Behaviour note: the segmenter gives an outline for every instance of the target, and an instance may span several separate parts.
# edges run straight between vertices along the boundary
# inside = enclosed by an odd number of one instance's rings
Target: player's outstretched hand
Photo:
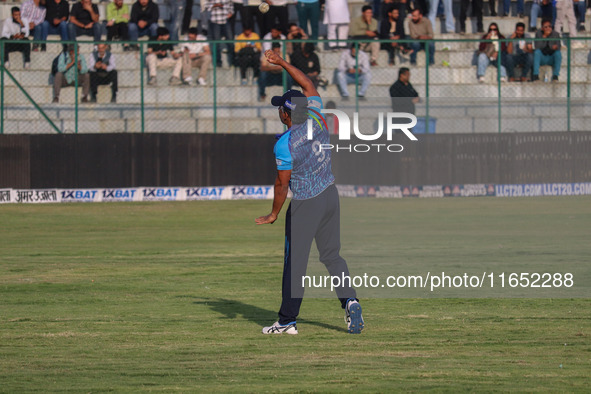
[[[281,61],[283,61],[282,57],[273,51],[271,50],[267,50],[266,52],[265,50],[265,55],[269,63],[276,65],[280,65]]]
[[[255,219],[255,223],[258,225],[265,224],[270,224],[274,223],[277,219],[277,215],[273,213],[270,214],[265,216],[258,217],[260,218]]]

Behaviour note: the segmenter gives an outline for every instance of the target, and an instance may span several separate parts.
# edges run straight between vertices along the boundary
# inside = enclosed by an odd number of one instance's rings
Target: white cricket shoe
[[[360,334],[364,327],[364,321],[362,315],[362,309],[358,301],[354,299],[349,299],[347,302],[345,320],[348,326],[348,332],[352,334]]]
[[[207,83],[204,78],[198,78],[198,81],[199,85],[203,86],[207,85]]]
[[[262,332],[264,334],[282,334],[284,333],[294,335],[298,334],[296,323],[297,322],[292,322],[286,325],[280,325],[279,322],[275,322],[272,326],[267,327],[263,327]]]

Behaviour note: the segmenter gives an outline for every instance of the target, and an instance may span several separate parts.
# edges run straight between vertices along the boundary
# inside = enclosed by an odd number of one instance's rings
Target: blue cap
[[[303,102],[307,103],[307,101],[297,100],[297,98],[306,98],[306,96],[301,92],[297,90],[289,90],[282,95],[284,96],[276,96],[272,97],[271,102],[272,105],[277,107],[282,106],[293,111],[297,108],[296,102]]]

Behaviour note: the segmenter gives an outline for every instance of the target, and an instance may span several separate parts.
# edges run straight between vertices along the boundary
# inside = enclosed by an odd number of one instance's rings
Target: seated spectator
[[[363,51],[359,51],[357,61],[356,58],[356,49],[353,43],[349,49],[342,52],[339,64],[336,73],[337,82],[342,98],[347,100],[349,96],[347,85],[356,83],[357,80],[361,86],[358,92],[359,97],[364,98],[371,81],[371,77],[369,57]]]
[[[108,50],[108,46],[103,43],[99,43],[89,57],[88,65],[90,76],[90,102],[96,102],[97,90],[99,85],[111,85],[111,103],[116,103],[117,92],[118,90],[117,73],[115,60],[115,56]]]
[[[541,14],[543,19],[550,19],[553,26],[554,24],[556,9],[553,0],[533,0],[530,13],[530,32],[535,32],[537,25],[537,19]]]
[[[49,34],[60,34],[61,40],[66,41],[69,39],[68,32],[69,6],[67,0],[46,0],[46,18],[42,25],[42,35],[41,40],[46,41]],[[46,51],[46,44],[41,44],[41,51]]]
[[[362,7],[362,16],[352,19],[349,28],[349,33],[352,39],[361,40],[375,40],[379,37],[377,20],[373,18],[373,12],[371,6],[367,5]],[[364,42],[359,44],[359,48],[363,51],[370,52],[371,56],[370,62],[371,66],[377,66],[377,60],[380,48],[380,43],[376,41],[372,42]]]
[[[259,75],[260,57],[262,48],[261,43],[256,41],[261,39],[255,32],[254,34],[252,27],[246,26],[244,29],[243,33],[236,37],[236,41],[242,41],[235,43],[235,52],[237,65],[240,67],[241,81],[242,85],[247,85],[246,72],[249,67],[253,69],[255,80]]]
[[[411,4],[406,0],[383,0],[383,1],[380,7],[379,19],[382,20],[387,19],[389,10],[393,7],[397,8],[399,11],[399,15],[402,21],[406,20],[407,12],[407,7]]]
[[[391,103],[393,112],[406,113],[415,114],[415,104],[420,102],[419,95],[410,82],[410,70],[404,66],[399,69],[398,80],[390,87],[389,91],[391,99]],[[406,124],[407,120],[400,122]]]
[[[492,22],[489,26],[488,32],[482,36],[483,40],[496,40],[491,42],[481,42],[479,46],[479,51],[477,71],[477,76],[480,83],[484,83],[484,75],[488,66],[490,65],[497,67],[498,64],[499,46],[503,54],[501,60],[506,57],[507,50],[505,42],[501,43],[497,40],[506,38],[499,32],[497,23]],[[505,66],[501,65],[501,81],[505,82],[507,77]]]
[[[320,81],[320,71],[321,73],[320,62],[318,56],[315,52],[315,45],[312,43],[305,43],[302,51],[294,53],[294,54],[291,58],[291,64],[297,68],[305,74],[313,83],[315,88],[318,88]]]
[[[283,86],[283,67],[270,63],[263,52],[260,59],[261,63],[260,68],[261,72],[258,81],[258,93],[259,101],[264,101],[266,98],[265,90],[267,86]],[[277,42],[272,42],[272,49],[277,55],[281,56],[281,45]],[[290,89],[293,83],[290,76],[286,72],[287,79],[286,81],[287,89]],[[284,60],[289,63],[290,60],[287,54]]]
[[[127,4],[124,4],[123,0],[113,0],[113,2],[109,3],[106,8],[107,22],[107,41],[112,42],[116,37],[123,41],[129,41],[128,23],[130,19],[130,12]],[[129,50],[129,44],[123,44],[123,50],[125,51]]]
[[[293,43],[289,40],[305,40],[309,38],[305,31],[296,24],[294,23],[290,23],[288,29],[286,49],[287,54],[292,55],[294,52],[301,51],[302,47],[303,47],[303,43]]]
[[[388,13],[388,18],[382,21],[381,25],[380,34],[380,39],[388,39],[392,42],[384,44],[385,48],[388,52],[389,56],[389,65],[395,65],[395,50],[401,50],[405,55],[412,51],[406,43],[399,43],[398,40],[405,39],[406,35],[404,29],[404,21],[400,19],[398,8],[392,6]]]
[[[208,68],[212,65],[212,59],[210,49],[207,43],[207,38],[203,35],[198,35],[198,28],[188,28],[188,42],[184,42],[180,44],[181,50],[183,54],[182,73],[185,84],[190,85],[192,81],[192,67],[199,68],[198,84],[203,86],[207,84],[206,80]]]
[[[482,0],[461,0],[460,17],[459,15],[460,27],[460,34],[466,34],[466,22],[468,6],[472,3],[472,8],[471,12],[472,16],[477,18],[477,33],[484,33],[483,24],[483,4]]]
[[[79,0],[81,1],[73,5],[70,14],[70,21],[68,25],[69,35],[70,40],[75,41],[78,36],[84,35],[93,37],[95,41],[100,41],[102,32],[101,24],[99,22],[99,13],[97,4],[92,4],[91,0]]]
[[[158,6],[151,0],[137,0],[132,7],[128,26],[129,38],[132,41],[137,41],[139,37],[142,37],[147,35],[151,38],[156,37],[157,35],[159,12]],[[134,45],[132,49],[138,49],[138,45]]]
[[[78,75],[78,86],[82,86],[83,89],[81,103],[89,103],[88,96],[90,88],[90,81],[87,64],[84,56],[78,53],[77,58],[76,55],[74,45],[71,44],[67,46],[66,51],[62,52],[59,56],[57,71],[54,80],[54,94],[53,103],[59,103],[59,97],[62,87],[75,86],[76,74]],[[78,60],[77,65],[75,65],[76,58]]]
[[[431,23],[428,19],[423,17],[423,15],[419,9],[414,9],[412,12],[412,18],[409,24],[409,34],[412,39],[417,40],[433,40],[433,31]],[[427,43],[429,47],[429,64],[433,66],[434,62],[435,45],[433,41],[427,42],[414,42],[410,44],[410,48],[414,51],[410,55],[410,61],[411,65],[416,65],[416,56],[418,51],[425,50]]]
[[[29,30],[30,34],[32,33],[35,41],[42,41],[42,25],[45,20],[46,14],[46,8],[40,6],[40,0],[25,0],[21,8],[21,17],[24,22],[29,24]],[[35,43],[33,46],[33,51],[39,51],[39,44]]]
[[[344,40],[339,42],[331,41],[328,44],[329,48],[335,50],[340,49],[344,49],[348,46],[346,41],[349,34],[349,25],[351,21],[348,4],[346,0],[325,0],[324,19],[323,23],[327,25],[327,40]]]
[[[553,69],[552,81],[557,82],[559,77],[562,59],[560,50],[561,44],[558,32],[554,31],[550,19],[546,19],[542,21],[542,29],[536,33],[535,38],[546,38],[549,40],[535,41],[534,45],[535,50],[534,53],[533,70],[532,81],[539,81],[539,69],[541,65],[550,65]]]
[[[231,26],[229,21],[234,12],[233,7],[233,3],[229,0],[208,0],[206,3],[206,10],[209,11],[209,22],[208,26],[209,36],[211,40],[219,41],[223,37],[227,42],[226,47],[228,59],[228,63],[232,65],[234,61],[233,54],[234,50],[233,45],[230,40],[232,39]],[[217,67],[222,67],[221,52],[222,54],[221,45],[223,44],[214,44],[215,46],[216,63]]]
[[[8,43],[4,45],[4,68],[10,68],[9,57],[9,52],[21,52],[23,56],[24,69],[30,69],[30,54],[31,48],[28,41],[29,33],[29,24],[24,22],[21,18],[20,9],[17,7],[11,7],[11,17],[6,19],[3,24],[2,33],[2,39],[19,40],[23,40],[23,43]]]
[[[510,37],[510,39],[517,39],[520,41],[509,41],[507,44],[507,55],[505,55],[505,63],[508,76],[510,81],[516,81],[515,72],[515,67],[519,65],[522,67],[521,78],[522,82],[527,81],[527,75],[531,70],[533,62],[533,53],[532,42],[527,40],[531,37],[525,32],[525,24],[521,22],[516,24],[515,32]]]
[[[278,25],[273,25],[275,26],[271,27],[270,32],[266,34],[263,38],[263,40],[272,40],[277,41],[280,45],[280,49],[282,43],[279,41],[282,41],[286,39],[286,35],[285,37],[281,32],[281,27]],[[272,46],[273,42],[269,41],[265,41],[267,42],[263,42],[262,46],[263,50],[263,53],[267,51],[268,50],[272,49]]]
[[[157,68],[173,68],[173,72],[168,85],[179,85],[183,82],[181,80],[182,62],[182,54],[175,52],[173,44],[169,42],[170,36],[168,29],[164,27],[158,27],[156,40],[160,43],[150,44],[148,46],[148,55],[146,56],[146,60],[148,68],[148,85],[155,85],[157,82]]]

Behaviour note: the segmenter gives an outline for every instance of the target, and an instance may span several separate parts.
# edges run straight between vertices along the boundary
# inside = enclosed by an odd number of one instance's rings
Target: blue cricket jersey
[[[308,97],[309,118],[312,122],[313,138],[308,140],[308,127],[307,122],[293,126],[284,133],[280,137],[275,145],[274,150],[278,170],[291,170],[290,188],[293,194],[293,200],[303,200],[313,198],[322,192],[329,186],[334,183],[334,177],[331,170],[331,157],[329,149],[321,149],[321,145],[330,143],[328,131],[324,124],[324,119],[320,113],[322,106],[322,101],[319,96]]]

